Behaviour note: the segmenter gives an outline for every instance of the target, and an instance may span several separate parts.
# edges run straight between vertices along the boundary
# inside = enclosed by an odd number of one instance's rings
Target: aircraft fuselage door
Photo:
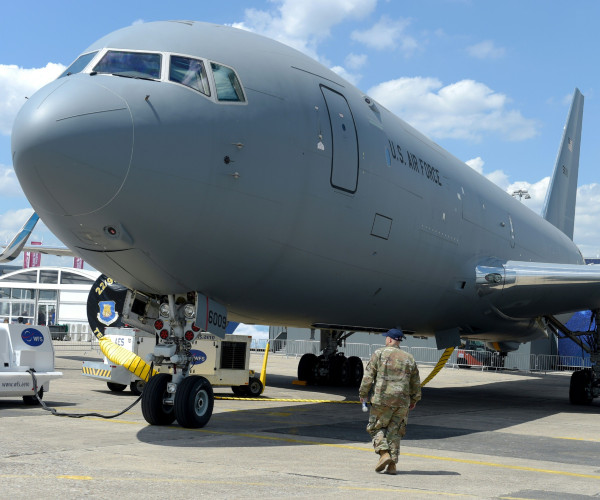
[[[332,160],[330,182],[333,187],[353,194],[357,190],[359,161],[358,156],[358,143],[356,129],[353,117],[347,101],[343,95],[326,87],[320,86],[325,100],[330,121],[332,142]]]

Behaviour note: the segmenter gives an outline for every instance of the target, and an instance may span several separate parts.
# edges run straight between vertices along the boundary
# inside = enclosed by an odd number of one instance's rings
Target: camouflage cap
[[[384,336],[389,337],[395,340],[403,340],[405,336],[402,330],[398,328],[393,328],[382,334]]]

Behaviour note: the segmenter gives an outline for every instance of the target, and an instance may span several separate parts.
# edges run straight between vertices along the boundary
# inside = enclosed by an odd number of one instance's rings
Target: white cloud
[[[471,56],[475,58],[482,59],[497,59],[503,57],[505,54],[505,49],[501,47],[496,47],[493,41],[489,40],[485,40],[477,44],[467,47],[467,53]]]
[[[600,184],[594,183],[580,186],[577,191],[577,196],[574,233],[574,241],[581,251],[584,257],[600,258],[600,232],[598,228],[598,220],[600,220]],[[530,196],[529,200],[522,197],[521,202],[537,214],[541,215],[550,181],[550,175],[534,183],[523,181],[509,182],[507,175],[501,170],[486,174],[483,169],[484,161],[478,157],[465,162],[472,168],[512,195],[515,191],[526,190]]]
[[[0,215],[0,244],[3,245],[11,240],[26,222],[33,212],[32,208],[24,208],[26,209],[10,210]]]
[[[13,168],[0,164],[0,196],[5,197],[19,197],[24,195]]]
[[[600,232],[598,228],[598,222],[600,219],[600,184],[592,183],[592,184],[580,186],[577,191],[577,201],[575,218],[574,239],[585,257],[596,257],[600,256]]]
[[[523,117],[519,111],[508,109],[509,99],[503,94],[497,93],[482,83],[471,80],[464,80],[444,86],[441,81],[435,78],[416,77],[412,78],[406,77],[381,83],[368,90],[368,94],[419,130],[435,138],[467,139],[473,141],[480,141],[484,134],[496,134],[507,140],[525,140],[537,135],[539,126],[536,121]]]
[[[484,176],[489,180],[497,185],[503,189],[508,189],[509,183],[508,176],[501,170],[497,170],[490,173],[484,173],[483,168],[484,162],[481,157],[478,157],[464,162],[480,174]]]
[[[15,116],[25,101],[25,98],[30,96],[37,90],[47,83],[56,78],[66,68],[62,64],[48,63],[44,68],[21,68],[15,65],[4,65],[0,64],[0,134],[10,135],[12,127]]]
[[[550,176],[548,176],[535,183],[531,183],[524,181],[519,181],[509,184],[505,189],[511,195],[517,191],[522,190],[527,191],[530,197],[529,199],[521,198],[521,202],[523,203],[540,216],[541,214],[550,180]]]
[[[330,68],[334,72],[354,85],[357,85],[359,81],[362,76],[360,74],[356,74],[348,72],[344,67],[340,66],[335,66]]]
[[[359,55],[351,53],[345,58],[345,64],[349,69],[357,70],[361,68],[366,64],[367,60],[367,54],[361,54]]]
[[[418,48],[418,44],[414,38],[404,33],[405,29],[411,22],[406,19],[402,19],[394,20],[384,15],[378,22],[369,29],[361,31],[357,30],[351,33],[351,38],[377,50],[394,49],[398,47],[408,56]]]
[[[314,58],[319,59],[317,52],[317,45],[329,36],[332,27],[349,18],[359,19],[371,13],[375,7],[378,0],[329,0],[325,3],[321,0],[273,0],[277,7],[268,11],[255,9],[245,9],[245,21],[238,23],[233,23],[234,27],[245,29],[262,34],[286,44],[299,50]]]
[[[474,170],[483,175],[483,166],[485,163],[482,159],[481,157],[476,157],[476,158],[468,160],[465,163],[469,166]]]
[[[239,335],[246,335],[251,336],[255,339],[267,339],[269,332],[269,326],[249,325],[240,323],[234,332],[234,334]]]

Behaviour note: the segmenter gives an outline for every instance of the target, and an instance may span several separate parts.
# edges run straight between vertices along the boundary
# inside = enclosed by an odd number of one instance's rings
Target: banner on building
[[[36,252],[24,252],[24,261],[23,268],[37,267],[41,267],[41,254]],[[33,242],[32,240],[31,245],[41,245],[41,242]]]

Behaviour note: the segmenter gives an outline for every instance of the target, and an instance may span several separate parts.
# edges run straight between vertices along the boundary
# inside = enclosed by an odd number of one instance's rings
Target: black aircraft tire
[[[348,362],[350,370],[349,371],[348,384],[352,387],[359,387],[361,383],[364,373],[364,369],[362,361],[359,357],[355,356],[348,357]]]
[[[141,395],[145,387],[146,383],[146,382],[140,379],[141,380],[135,380],[130,383],[130,390],[133,394],[137,396]]]
[[[337,354],[331,358],[330,362],[329,373],[330,383],[337,386],[338,385],[343,386],[348,385],[349,375],[350,375],[349,368],[349,364],[347,358],[342,354]]]
[[[121,392],[125,390],[127,386],[125,385],[112,382],[107,382],[107,386],[110,391],[115,392]]]
[[[205,426],[211,418],[214,404],[214,398],[212,386],[206,378],[194,375],[184,378],[182,382],[178,384],[175,400],[175,413],[178,423],[185,428],[200,428]]]
[[[569,399],[571,404],[576,405],[591,405],[593,398],[586,389],[590,386],[590,379],[591,375],[590,370],[576,370],[571,376],[569,392]]]
[[[314,384],[315,380],[315,369],[317,362],[317,355],[310,353],[305,353],[301,358],[298,365],[298,379],[301,381],[305,381],[309,384]]]
[[[167,392],[167,385],[171,380],[171,374],[157,374],[151,378],[145,387],[142,395],[141,406],[143,415],[146,421],[151,425],[170,425],[175,419],[175,413],[172,405],[165,405],[163,401]]]

